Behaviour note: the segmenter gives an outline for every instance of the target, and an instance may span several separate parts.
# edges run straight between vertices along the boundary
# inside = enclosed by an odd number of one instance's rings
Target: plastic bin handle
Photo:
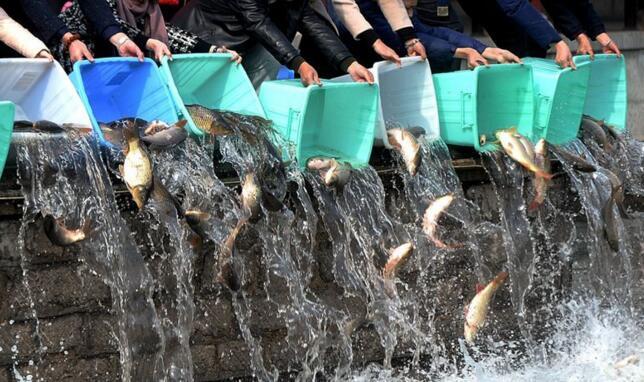
[[[541,112],[543,111],[545,112],[549,106],[550,101],[550,97],[546,96],[542,94],[538,94],[538,99],[536,105],[536,110],[537,120],[535,124],[535,128],[539,130],[544,130],[547,126],[547,120],[546,115]]]
[[[291,137],[291,132],[294,127],[297,128],[299,127],[300,119],[300,115],[301,115],[300,111],[294,110],[290,108],[289,109],[288,116],[287,129],[287,133],[285,137],[286,138]]]
[[[472,99],[472,94],[470,93],[462,93],[461,102],[461,124],[463,129],[472,129],[474,125],[474,121],[470,121],[468,117],[472,117],[467,114],[466,108],[467,104],[471,103]]]

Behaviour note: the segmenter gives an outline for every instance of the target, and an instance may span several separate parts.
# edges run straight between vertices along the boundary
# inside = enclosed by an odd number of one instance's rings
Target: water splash
[[[39,215],[46,214],[64,218],[68,226],[79,226],[87,219],[93,223],[91,238],[78,244],[79,250],[88,266],[100,275],[112,292],[112,310],[119,320],[116,330],[121,360],[121,378],[126,381],[152,379],[158,377],[163,360],[160,353],[163,337],[152,298],[152,278],[133,240],[125,222],[120,216],[107,170],[100,158],[97,143],[87,138],[75,140],[65,138],[61,140],[34,140],[18,147],[19,177],[25,199],[25,223],[39,219]]]

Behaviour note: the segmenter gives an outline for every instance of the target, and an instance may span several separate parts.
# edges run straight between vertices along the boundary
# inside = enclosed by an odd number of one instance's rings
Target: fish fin
[[[198,252],[201,248],[203,245],[203,238],[199,235],[195,233],[191,233],[188,239],[188,241],[193,251]]]
[[[475,288],[477,294],[481,292],[484,288],[485,290],[485,285],[478,283],[476,283]]]
[[[501,284],[505,282],[509,275],[509,273],[505,271],[501,271],[494,279],[493,282],[499,284]]]
[[[553,175],[549,173],[542,170],[539,170],[535,172],[536,175],[547,180],[551,180],[553,179]]]
[[[537,201],[536,198],[532,200],[528,207],[528,212],[534,212],[539,209],[539,208],[542,204]]]
[[[184,119],[185,120],[181,120],[174,125],[176,127],[183,128],[187,125],[188,121]]]
[[[83,223],[83,224],[81,228],[82,232],[84,233],[86,238],[92,233],[93,229],[93,223],[90,218],[86,218]]]
[[[622,203],[617,203],[618,209],[623,220],[624,219],[631,219],[633,218],[628,212]]]

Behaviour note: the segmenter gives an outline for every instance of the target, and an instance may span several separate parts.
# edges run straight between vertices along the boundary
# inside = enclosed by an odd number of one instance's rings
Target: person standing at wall
[[[433,71],[438,72],[454,70],[453,59],[464,60],[470,68],[488,64],[488,60],[494,60],[501,63],[510,62],[520,62],[519,58],[512,53],[506,50],[490,47],[468,36],[445,27],[429,27],[420,21],[415,12],[415,1],[396,1],[409,26],[401,30],[394,31],[391,26],[378,3],[371,0],[355,0],[360,12],[373,27],[375,31],[386,44],[394,48],[398,54],[404,55],[408,54],[412,55],[417,47],[422,45],[426,51]],[[341,32],[344,41],[350,42],[346,26]]]
[[[308,0],[192,0],[172,20],[177,25],[196,34],[208,42],[218,38],[224,41],[225,45],[241,52],[244,56],[244,66],[256,89],[265,80],[275,78],[281,65],[285,65],[298,73],[304,85],[322,85],[318,72],[292,43],[294,37],[298,31],[316,48],[329,66],[338,73],[348,73],[354,81],[373,83],[373,75],[357,61],[340,40],[332,26],[327,23],[321,15],[312,8]]]
[[[556,28],[564,34],[568,39],[577,41],[578,45],[577,54],[589,54],[593,60],[594,56],[594,51],[591,44],[591,40],[595,40],[601,45],[603,53],[610,53],[620,56],[621,52],[618,46],[607,33],[605,26],[601,18],[595,10],[590,0],[540,0],[543,6],[552,19]]]
[[[556,53],[555,60],[562,68],[570,67],[575,68],[570,49],[566,43],[555,29],[539,11],[527,0],[459,0],[459,4],[470,17],[485,29],[498,47],[509,50],[521,57],[545,57],[549,48],[554,47]],[[420,7],[425,7],[436,0],[417,0]],[[421,19],[428,17],[420,14]],[[431,22],[431,18],[425,21]]]

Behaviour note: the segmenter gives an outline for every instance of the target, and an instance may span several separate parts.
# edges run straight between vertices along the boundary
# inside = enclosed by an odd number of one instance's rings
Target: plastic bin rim
[[[576,70],[569,67],[561,69],[558,64],[557,64],[552,61],[553,65],[556,65],[557,68],[553,67],[553,73],[555,73],[557,77],[559,77],[565,74],[572,72],[576,72],[581,69],[588,67],[588,69],[593,61],[582,61],[576,64]],[[529,61],[526,61],[526,65],[530,66],[531,62],[537,63],[550,63],[551,60],[534,58]]]
[[[591,60],[589,55],[580,55],[572,57],[576,64],[579,62],[581,63],[599,61],[606,61],[611,60],[624,61],[624,54],[618,57],[616,54],[607,54],[601,53],[603,54],[595,54],[594,56],[594,60]]]
[[[306,87],[301,83],[300,79],[291,79],[287,80],[280,80],[268,81],[263,84],[262,87],[265,85],[269,85],[273,86],[283,84],[294,85],[298,88],[307,90],[307,92],[323,90],[326,88],[332,88],[355,87],[368,87],[375,86],[377,89],[377,84],[375,83],[371,84],[367,83],[349,82],[336,82],[329,80],[321,80],[323,86],[314,85],[310,85]]]
[[[389,71],[403,68],[417,64],[421,64],[426,63],[429,67],[428,61],[423,59],[419,57],[402,57],[401,60],[401,66],[398,65],[389,61],[380,61],[375,63],[372,68],[372,71],[376,72],[383,71]]]
[[[128,58],[114,57],[107,58],[99,58],[92,62],[85,60],[78,61],[74,64],[73,69],[75,71],[82,68],[86,66],[98,65],[106,63],[132,63],[144,65],[151,65],[157,66],[156,62],[149,58],[145,58],[143,62],[139,61],[138,58],[134,58],[126,57]]]
[[[22,57],[24,58],[0,58],[0,63],[18,63],[25,64],[23,63],[44,64],[58,65],[60,64],[56,61],[52,62],[49,62],[49,60],[42,58],[26,58]]]
[[[172,60],[171,60],[166,56],[163,57],[161,61],[161,66],[173,65],[172,64],[173,61],[178,60],[180,61],[185,60],[209,59],[232,58],[232,54],[228,53],[183,53],[181,54],[174,54]]]

